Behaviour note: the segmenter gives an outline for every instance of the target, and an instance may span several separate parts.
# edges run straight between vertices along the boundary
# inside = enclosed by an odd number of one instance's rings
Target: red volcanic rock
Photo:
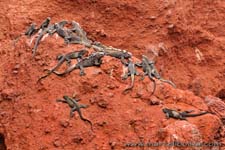
[[[225,100],[225,89],[222,89],[215,95],[221,99]]]
[[[5,6],[0,9],[0,116],[0,149],[5,146],[9,150],[18,150],[79,149],[162,149],[157,146],[153,148],[146,144],[152,142],[169,142],[175,140],[182,142],[196,141],[209,142],[220,142],[225,145],[224,127],[220,119],[224,119],[224,104],[220,99],[210,96],[204,99],[205,95],[215,95],[222,98],[225,78],[225,66],[224,13],[224,1],[220,0],[211,2],[207,1],[168,1],[148,0],[144,1],[126,0],[81,0],[75,1],[49,0],[47,4],[45,0],[34,1],[34,0],[7,1],[1,0],[0,6]],[[135,76],[134,88],[123,95],[123,90],[130,85],[130,77],[126,80],[121,80],[123,66],[119,60],[111,57],[104,57],[101,67],[84,68],[86,76],[79,76],[79,70],[75,70],[65,77],[59,77],[53,74],[38,83],[37,79],[44,74],[44,70],[52,68],[57,62],[55,59],[57,55],[67,53],[73,50],[83,49],[84,45],[65,44],[63,39],[50,36],[40,42],[36,56],[32,59],[32,50],[34,42],[29,46],[30,39],[23,35],[15,42],[16,38],[24,32],[30,24],[35,22],[38,27],[48,15],[52,19],[51,24],[62,20],[77,21],[87,33],[88,38],[102,43],[109,46],[127,50],[132,53],[134,62],[139,62],[143,54],[153,59],[159,72],[163,78],[171,80],[177,85],[176,89],[167,84],[157,80],[156,91],[152,97],[153,83],[146,77],[142,82]],[[82,103],[90,107],[81,109],[83,117],[91,121],[93,125],[93,132],[90,128],[90,124],[80,119],[76,111],[73,118],[69,117],[70,108],[65,104],[56,102],[56,99],[61,98],[65,95],[72,96],[75,92]],[[166,120],[165,115],[162,111],[163,107],[180,110],[194,110],[194,112],[207,111],[213,113],[195,117],[190,117],[185,121],[170,119]],[[158,55],[149,49],[149,45],[154,45],[156,50],[159,50]],[[190,147],[186,149],[211,149],[207,147]],[[68,67],[64,64],[58,71],[62,71]],[[90,54],[95,50],[86,48]],[[223,145],[214,149],[225,149]],[[199,53],[204,60],[199,61]],[[138,72],[142,73],[142,68],[137,68]],[[170,147],[176,149],[182,149],[179,147]],[[164,146],[165,150],[171,148]],[[73,59],[72,64],[77,63]]]
[[[187,148],[189,147],[190,149],[190,146],[185,146],[185,144],[194,143],[201,143],[203,140],[203,136],[196,125],[190,123],[186,121],[175,121],[175,122],[168,125],[163,129],[166,134],[166,135],[163,141],[164,142],[169,145],[165,145],[168,147],[176,149],[182,149],[183,147]],[[199,149],[198,147],[194,147],[193,145],[192,149]]]
[[[208,107],[210,112],[216,115],[225,123],[225,103],[220,99],[216,97],[212,96],[209,96],[205,97],[205,103],[206,103]]]

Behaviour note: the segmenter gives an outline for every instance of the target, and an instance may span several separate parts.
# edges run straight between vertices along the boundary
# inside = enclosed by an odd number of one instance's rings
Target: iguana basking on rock
[[[93,126],[91,121],[83,117],[83,116],[81,112],[81,108],[86,108],[89,106],[87,105],[79,104],[77,101],[77,99],[70,98],[70,97],[65,95],[64,97],[63,95],[63,100],[59,99],[58,99],[55,101],[60,102],[67,103],[71,109],[70,114],[70,118],[74,117],[73,116],[73,114],[76,110],[78,112],[80,119],[84,121],[89,123],[90,125],[92,130],[93,130],[92,126]]]
[[[163,79],[159,74],[155,66],[153,61],[150,60],[147,56],[143,55],[142,56],[142,61],[141,63],[137,63],[136,65],[142,67],[144,73],[142,78],[143,80],[146,75],[147,75],[152,82],[153,80],[154,85],[153,87],[153,91],[151,95],[153,95],[155,91],[156,87],[156,83],[155,79],[157,79],[163,82],[164,82],[168,83],[174,87],[176,87],[174,83],[172,81]]]
[[[124,62],[124,64],[128,67],[128,71],[127,74],[126,74],[121,78],[124,80],[128,78],[128,76],[131,76],[131,85],[122,92],[125,92],[132,89],[134,85],[134,81],[135,75],[139,75],[139,74],[136,69],[135,66],[137,65],[134,63],[129,59],[128,62]]]
[[[104,53],[102,52],[96,52],[87,57],[79,61],[78,63],[71,66],[65,71],[62,73],[58,73],[60,72],[53,71],[53,73],[59,76],[62,76],[67,74],[76,69],[80,69],[80,74],[81,76],[85,75],[84,68],[89,67],[96,66],[100,66],[102,64],[102,60],[101,59],[104,55]]]
[[[165,108],[161,110],[166,114],[166,118],[168,119],[171,118],[183,120],[187,120],[186,117],[194,117],[203,115],[209,113],[207,112],[203,112],[195,114],[189,114],[194,111],[190,110],[192,111],[187,111],[179,112],[171,109]]]
[[[77,51],[73,51],[64,55],[61,55],[57,57],[58,61],[57,65],[52,68],[53,69],[48,70],[48,73],[47,74],[43,76],[38,79],[38,82],[43,79],[50,75],[50,74],[56,70],[66,61],[68,65],[70,65],[71,59],[78,59],[78,63],[80,60],[81,59],[82,59],[84,55],[88,53],[88,51],[84,49],[83,50]]]

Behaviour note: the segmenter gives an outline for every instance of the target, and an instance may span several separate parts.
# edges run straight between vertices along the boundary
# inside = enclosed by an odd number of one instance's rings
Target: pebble
[[[108,104],[108,102],[104,100],[99,100],[101,101],[97,101],[99,102],[97,103],[99,107],[103,108],[107,108]]]
[[[65,128],[67,128],[69,126],[69,122],[66,120],[61,120],[60,123],[61,126]]]
[[[158,17],[155,16],[150,16],[149,19],[154,20]]]
[[[61,142],[59,140],[55,140],[53,143],[54,146],[57,147],[61,146]]]
[[[110,97],[114,97],[114,94],[113,93],[109,93],[108,96]]]
[[[174,28],[174,24],[172,24],[168,25],[169,30],[170,29],[173,29]]]
[[[19,69],[20,68],[20,64],[16,64],[14,67],[14,69]]]

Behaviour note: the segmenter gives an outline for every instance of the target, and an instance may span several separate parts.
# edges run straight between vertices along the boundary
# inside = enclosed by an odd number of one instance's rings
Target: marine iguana
[[[77,111],[81,120],[88,122],[91,126],[91,130],[93,130],[92,126],[93,126],[91,121],[83,117],[82,113],[81,112],[81,108],[87,108],[88,106],[89,105],[78,104],[77,99],[70,98],[70,97],[65,95],[64,97],[63,95],[63,100],[59,99],[55,100],[58,102],[67,103],[71,109],[70,112],[70,118],[74,117],[73,116],[73,114],[76,110]]]
[[[39,78],[37,82],[38,82],[43,79],[50,75],[50,74],[56,70],[66,61],[69,66],[71,62],[71,59],[78,59],[78,63],[80,60],[80,58],[81,60],[83,56],[88,53],[88,51],[84,49],[83,49],[79,51],[74,51],[67,53],[68,54],[58,56],[58,61],[57,65],[56,65],[51,69],[47,71],[49,72],[45,75]]]
[[[154,87],[153,86],[153,91],[151,95],[154,94],[156,88],[156,84],[155,79],[157,79],[163,82],[165,82],[173,86],[174,87],[176,87],[174,83],[172,81],[163,79],[159,74],[154,64],[155,64],[154,62],[150,60],[147,56],[143,55],[142,56],[142,61],[141,63],[137,63],[136,65],[142,67],[143,69],[144,74],[142,78],[142,81],[146,75],[148,76],[151,81],[153,81]]]
[[[133,63],[129,58],[127,64],[125,61],[124,63],[128,68],[128,73],[123,76],[122,79],[124,80],[128,78],[128,76],[131,76],[131,85],[122,92],[125,92],[132,89],[134,85],[134,79],[135,75],[139,75],[139,74],[136,69],[135,67],[136,65],[137,64]]]
[[[46,28],[47,28],[51,20],[51,18],[49,17],[47,17],[40,26],[39,28],[41,31],[40,32],[44,30]]]
[[[37,33],[39,29],[37,27],[36,29],[36,24],[34,23],[32,23],[27,29],[25,32],[26,33],[23,33],[16,37],[13,41],[13,45],[15,46],[17,42],[21,37],[22,36],[24,35],[28,37],[29,38],[33,35]]]
[[[53,71],[53,73],[59,76],[63,76],[63,75],[67,74],[76,69],[80,69],[80,76],[81,76],[85,75],[84,70],[84,68],[89,67],[96,66],[100,66],[102,64],[102,60],[101,59],[104,55],[104,53],[102,52],[97,52],[93,53],[89,56],[79,61],[78,63],[71,66],[65,71],[62,73],[58,73],[60,72]]]
[[[36,27],[36,24],[34,23],[32,23],[30,27],[25,31],[24,35],[28,36],[29,37],[30,37],[39,31],[38,30]]]
[[[187,111],[179,112],[171,109],[165,108],[163,108],[162,111],[166,114],[166,118],[168,119],[171,118],[183,120],[187,120],[186,117],[194,117],[203,115],[209,113],[207,112],[203,112],[195,114],[189,114],[194,111],[190,110],[192,111]]]
[[[109,47],[104,45],[99,42],[94,42],[92,45],[93,49],[99,52],[104,52],[105,54],[105,55],[117,58],[117,59],[121,59],[122,60],[127,59],[132,57],[132,54],[129,52],[125,50],[118,49],[110,46]]]
[[[56,31],[59,34],[57,31],[58,28],[62,28],[67,22],[68,21],[62,21],[58,23],[52,24],[48,26],[47,26],[48,24],[46,20],[43,24],[43,25],[40,26],[43,28],[41,28],[36,40],[34,46],[33,50],[32,48],[33,53],[33,57],[35,56],[37,48],[39,45],[41,40],[44,39],[45,34],[47,36],[49,35],[47,34],[53,35]]]
[[[85,44],[85,46],[87,46],[91,47],[91,45],[92,41],[87,38],[87,35],[85,31],[80,27],[79,23],[78,23],[74,21],[71,22],[73,23],[71,23],[73,27],[71,30],[77,34],[77,36],[79,36],[80,37],[83,44]]]

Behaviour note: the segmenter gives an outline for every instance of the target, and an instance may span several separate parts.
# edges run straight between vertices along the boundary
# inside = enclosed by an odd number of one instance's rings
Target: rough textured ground
[[[168,142],[178,141],[183,142],[220,142],[225,145],[224,126],[223,122],[224,107],[220,107],[221,113],[209,114],[194,118],[190,118],[186,121],[180,121],[172,119],[167,120],[161,110],[164,107],[185,110],[208,110],[208,105],[204,100],[206,96],[210,95],[219,97],[221,101],[224,100],[225,82],[225,2],[221,0],[195,0],[189,1],[167,0],[145,0],[141,2],[134,0],[116,0],[112,1],[100,0],[50,0],[46,1],[42,0],[9,0],[0,2],[0,95],[0,149],[20,150],[68,149],[129,149],[129,143]],[[122,66],[118,60],[106,57],[101,68],[90,68],[86,69],[87,76],[80,77],[77,70],[64,78],[60,78],[53,75],[37,84],[37,78],[44,74],[43,70],[51,67],[56,63],[55,58],[57,54],[68,52],[73,48],[78,49],[83,47],[75,45],[66,46],[61,39],[50,37],[41,43],[38,49],[38,53],[35,58],[31,58],[31,48],[27,44],[27,38],[22,38],[14,48],[12,40],[25,30],[28,25],[32,22],[39,24],[48,16],[52,17],[52,22],[63,20],[76,20],[87,32],[89,38],[119,48],[132,52],[135,57],[140,58],[144,54],[156,60],[156,65],[164,78],[172,80],[177,86],[176,90],[168,85],[157,82],[157,90],[154,96],[149,97],[152,87],[147,78],[143,81],[136,80],[134,90],[125,95],[121,93],[130,82],[121,80]],[[90,130],[90,126],[79,119],[78,114],[73,118],[69,119],[69,110],[66,105],[54,102],[56,98],[61,98],[64,94],[71,95],[75,93],[81,99],[81,103],[88,104],[89,108],[83,110],[84,116],[93,122],[94,133]],[[193,147],[197,149],[211,149],[208,147]],[[213,107],[218,105],[210,105],[210,110],[216,110]],[[143,149],[152,148],[139,145]],[[159,149],[169,149],[164,146]]]

